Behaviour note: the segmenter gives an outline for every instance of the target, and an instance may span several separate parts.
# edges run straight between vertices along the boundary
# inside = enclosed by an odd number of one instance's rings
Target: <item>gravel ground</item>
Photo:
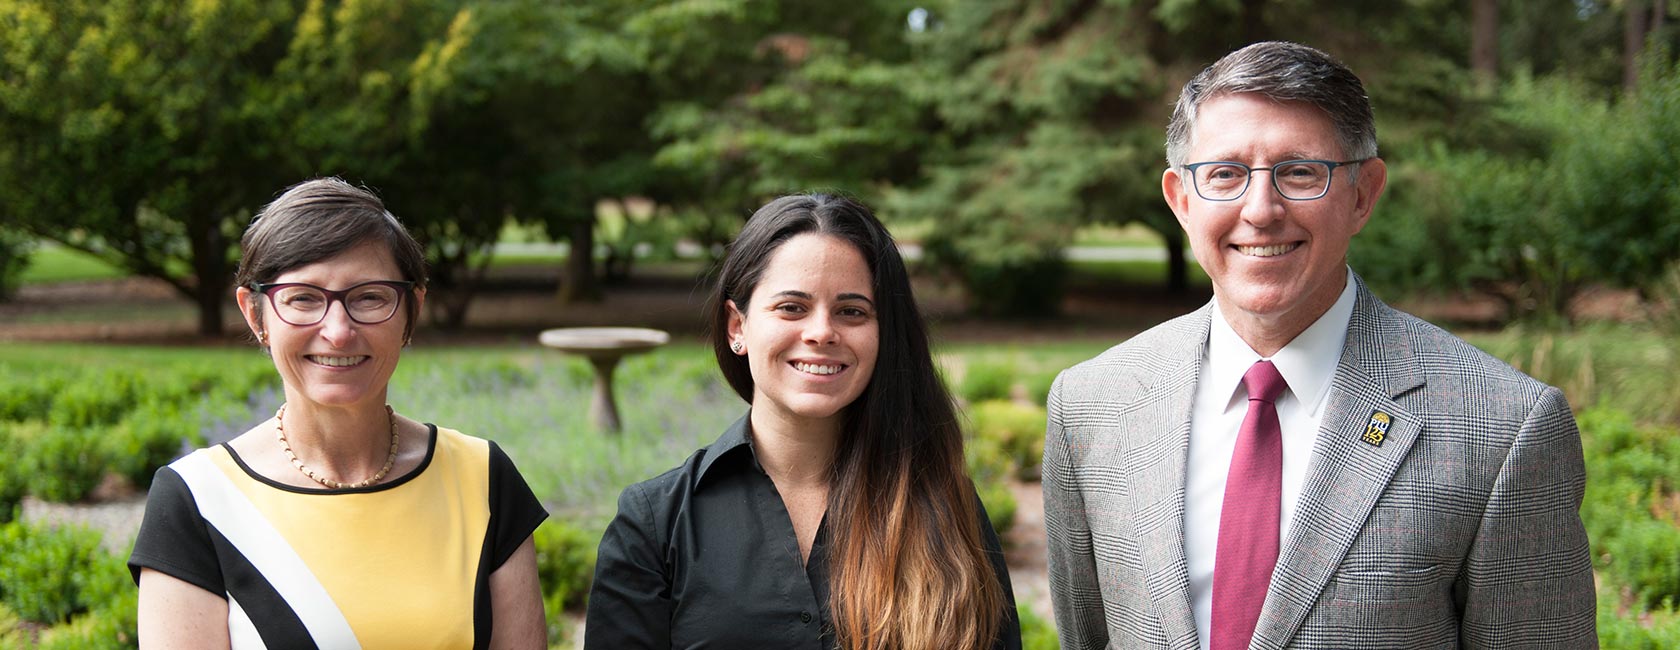
[[[1013,589],[1017,602],[1031,604],[1032,611],[1047,621],[1053,620],[1052,604],[1050,599],[1047,569],[1047,545],[1045,533],[1041,483],[1036,482],[1016,483],[1011,486],[1018,503],[1015,524],[1006,535],[1009,545],[1006,554]]]
[[[54,524],[82,525],[103,533],[102,545],[110,552],[126,557],[132,547],[133,539],[139,528],[144,509],[145,497],[142,493],[86,504],[63,504],[46,502],[30,497],[23,499],[22,514],[24,520]]]

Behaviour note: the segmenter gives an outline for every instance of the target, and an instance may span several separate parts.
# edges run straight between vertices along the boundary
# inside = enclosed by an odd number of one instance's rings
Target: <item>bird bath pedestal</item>
[[[595,371],[595,391],[591,410],[594,421],[604,430],[615,434],[622,429],[613,390],[613,373],[620,359],[627,355],[646,352],[669,342],[669,334],[661,330],[625,327],[553,328],[542,332],[539,340],[543,345],[568,353],[587,357]]]

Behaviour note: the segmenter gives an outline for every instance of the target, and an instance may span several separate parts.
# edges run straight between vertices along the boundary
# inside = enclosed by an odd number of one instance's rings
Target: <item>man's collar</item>
[[[1348,268],[1346,283],[1336,302],[1310,326],[1271,357],[1292,394],[1306,407],[1314,408],[1322,402],[1320,398],[1329,386],[1342,355],[1348,328],[1356,302],[1357,284],[1352,271]],[[1223,390],[1228,387],[1233,396],[1248,368],[1263,358],[1237,335],[1216,305],[1212,310],[1208,352],[1208,364],[1203,373],[1210,385]]]

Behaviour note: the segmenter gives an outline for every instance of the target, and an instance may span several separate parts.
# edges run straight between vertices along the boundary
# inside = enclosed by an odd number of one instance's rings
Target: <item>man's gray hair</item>
[[[1303,102],[1325,111],[1333,124],[1344,160],[1361,160],[1377,156],[1376,128],[1368,96],[1359,78],[1346,66],[1326,53],[1307,46],[1289,42],[1269,41],[1250,45],[1229,54],[1206,68],[1184,85],[1167,128],[1166,154],[1169,166],[1180,167],[1189,163],[1186,157],[1192,144],[1192,130],[1199,107],[1208,100],[1219,96],[1242,93],[1255,93],[1273,100]]]

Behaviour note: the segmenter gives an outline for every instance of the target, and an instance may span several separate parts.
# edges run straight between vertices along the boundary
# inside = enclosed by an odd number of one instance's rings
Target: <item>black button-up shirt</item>
[[[591,650],[694,648],[831,650],[835,645],[828,606],[829,584],[827,557],[829,531],[825,520],[819,528],[808,561],[803,566],[791,520],[771,479],[757,462],[748,435],[748,418],[743,417],[707,448],[698,451],[677,468],[626,489],[619,498],[618,513],[602,537],[587,613],[584,648]],[[1010,581],[998,538],[982,512],[981,523],[986,548],[1009,605],[994,648],[1016,650],[1022,647]]]

